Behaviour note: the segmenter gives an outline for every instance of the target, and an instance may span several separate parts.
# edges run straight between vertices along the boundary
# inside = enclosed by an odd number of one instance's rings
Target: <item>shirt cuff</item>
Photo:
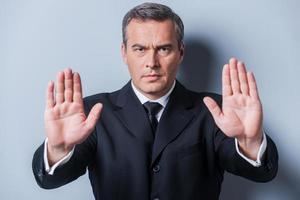
[[[236,150],[240,156],[248,162],[255,167],[260,167],[262,165],[261,161],[265,151],[267,147],[267,141],[265,133],[263,133],[263,140],[261,144],[258,152],[257,159],[255,160],[250,159],[244,155],[244,154],[240,152],[237,139],[235,139],[235,144]]]
[[[72,156],[73,155],[75,146],[73,148],[68,154],[52,166],[50,167],[49,165],[47,151],[48,138],[46,138],[44,145],[44,162],[45,170],[49,175],[53,175],[56,168],[68,162]]]

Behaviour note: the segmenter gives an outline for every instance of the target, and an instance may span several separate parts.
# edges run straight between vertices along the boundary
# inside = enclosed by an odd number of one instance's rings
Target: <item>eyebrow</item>
[[[171,44],[163,44],[156,47],[159,49],[162,48],[171,48],[174,46]]]
[[[159,45],[155,48],[159,49],[160,48],[171,48],[173,45],[169,43],[165,44]],[[133,48],[137,47],[141,47],[145,48],[146,46],[139,44],[134,44],[130,47]]]
[[[130,47],[132,48],[139,47],[146,47],[144,45],[138,44],[134,44]]]

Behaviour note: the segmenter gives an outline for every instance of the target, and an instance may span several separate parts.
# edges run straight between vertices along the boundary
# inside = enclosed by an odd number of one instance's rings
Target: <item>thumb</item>
[[[86,120],[86,127],[88,130],[92,130],[96,124],[100,116],[101,110],[102,112],[103,105],[100,103],[98,103],[94,105],[90,111],[90,112]]]
[[[204,99],[203,100],[208,109],[212,115],[215,121],[215,122],[219,121],[220,118],[222,114],[221,108],[218,105],[215,100],[210,97],[204,97]]]

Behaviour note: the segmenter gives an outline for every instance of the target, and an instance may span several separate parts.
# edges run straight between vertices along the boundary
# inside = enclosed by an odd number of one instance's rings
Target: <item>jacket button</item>
[[[158,172],[160,171],[160,167],[161,166],[157,165],[153,167],[153,172],[157,173]],[[160,200],[156,198],[156,199],[153,200]]]
[[[39,177],[43,176],[43,170],[41,169],[39,169],[37,174]]]
[[[267,169],[270,171],[273,167],[272,163],[270,161],[267,165]]]

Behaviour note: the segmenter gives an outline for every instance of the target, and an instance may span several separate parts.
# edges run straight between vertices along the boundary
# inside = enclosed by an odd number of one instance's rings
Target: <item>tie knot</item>
[[[156,102],[151,102],[147,101],[149,102],[144,103],[144,107],[145,107],[148,114],[149,115],[156,116],[159,111],[161,110],[162,106],[162,105]]]

